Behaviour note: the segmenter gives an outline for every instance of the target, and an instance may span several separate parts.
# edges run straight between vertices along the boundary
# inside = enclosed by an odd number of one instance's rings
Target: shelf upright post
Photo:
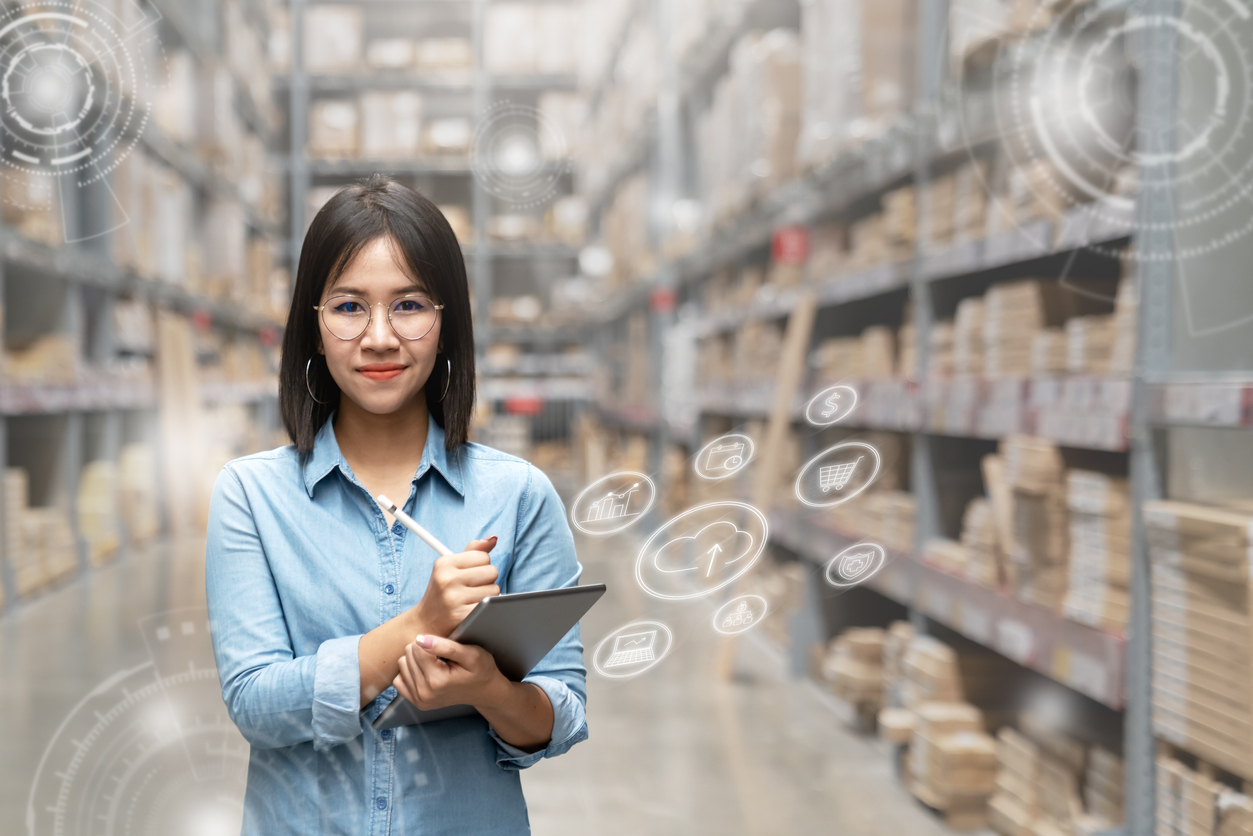
[[[62,442],[64,451],[60,461],[59,489],[64,492],[64,507],[68,508],[70,529],[74,539],[79,571],[85,571],[88,565],[86,542],[79,527],[77,503],[78,484],[83,463],[84,443],[84,413],[78,409],[71,409],[67,411]],[[86,340],[86,290],[79,280],[75,279],[68,282],[65,298],[64,325],[67,331],[79,340]]]
[[[4,591],[5,606],[11,606],[17,597],[17,589],[6,550],[8,526],[18,522],[6,520],[6,502],[4,502],[3,482],[0,482],[0,587]],[[7,417],[0,411],[0,478],[8,466],[8,428]],[[0,258],[0,303],[5,298],[5,262]],[[0,351],[3,347],[4,328],[3,317],[4,306],[0,304]]]
[[[290,0],[290,35],[291,41],[288,126],[290,142],[289,155],[289,218],[290,228],[289,259],[294,282],[306,225],[305,212],[305,198],[311,184],[310,168],[306,154],[310,90],[309,80],[305,70],[304,51],[304,22],[307,0]]]
[[[488,232],[489,221],[492,213],[492,196],[475,169],[477,165],[492,165],[491,161],[471,159],[472,218],[474,227],[474,253],[472,261],[473,319],[476,336],[476,367],[482,375],[486,350],[492,338],[491,315],[491,303],[494,292],[493,259]],[[483,130],[484,120],[488,120],[492,99],[491,81],[486,64],[484,36],[489,0],[472,0],[472,40],[474,56],[474,70],[472,86],[472,105],[474,117],[478,122],[475,133],[477,140],[471,154],[477,154],[477,147],[490,147],[490,137],[479,137],[478,131]]]
[[[1165,460],[1151,422],[1149,384],[1171,371],[1171,304],[1176,272],[1173,221],[1175,216],[1172,157],[1177,147],[1179,45],[1177,28],[1167,25],[1143,27],[1132,46],[1139,74],[1136,116],[1142,163],[1138,170],[1137,229],[1134,240],[1139,297],[1138,345],[1130,427],[1130,481],[1132,504],[1132,541],[1131,604],[1127,649],[1124,730],[1126,832],[1132,836],[1148,836],[1156,830],[1155,745],[1152,723],[1152,627],[1150,571],[1143,503],[1163,497],[1162,476]],[[1149,19],[1176,20],[1180,12],[1178,0],[1145,0],[1135,13]]]
[[[917,360],[916,376],[920,385],[925,386],[929,355],[930,336],[934,317],[930,286],[923,271],[924,249],[930,235],[930,163],[934,152],[946,57],[948,0],[920,0],[918,20],[917,99],[914,108],[914,176],[916,205],[915,242],[910,292]],[[910,478],[916,504],[915,555],[920,555],[927,540],[940,534],[938,491],[930,439],[925,426],[913,434]],[[911,585],[910,620],[919,631],[925,630],[925,619],[913,604],[919,582],[916,570]]]
[[[682,106],[677,66],[668,36],[673,28],[675,4],[683,0],[653,0],[653,14],[660,57],[660,83],[656,108],[657,130],[655,136],[651,221],[650,226],[659,249],[674,228],[673,207],[682,194],[683,150],[681,111]],[[650,321],[648,342],[649,354],[649,372],[657,402],[653,406],[657,422],[650,434],[650,467],[663,482],[660,490],[665,491],[664,455],[669,442],[668,424],[664,416],[661,382],[665,360],[666,336],[676,321],[676,276],[672,265],[666,264],[659,269],[647,301]]]

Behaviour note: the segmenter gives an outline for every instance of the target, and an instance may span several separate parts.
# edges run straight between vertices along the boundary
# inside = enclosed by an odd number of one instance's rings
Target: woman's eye
[[[359,313],[363,311],[361,304],[355,301],[345,301],[334,306],[333,310],[338,313],[349,314]]]
[[[398,301],[397,308],[398,312],[419,312],[425,309],[425,305],[419,300],[406,299]]]

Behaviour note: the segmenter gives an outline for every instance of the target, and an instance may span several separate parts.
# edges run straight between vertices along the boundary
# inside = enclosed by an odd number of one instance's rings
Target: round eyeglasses
[[[340,295],[328,299],[324,305],[313,307],[321,313],[323,322],[330,333],[337,338],[345,341],[356,339],[365,333],[372,319],[373,306],[360,296]],[[405,295],[392,300],[387,306],[388,321],[397,336],[407,340],[419,340],[432,330],[444,305],[436,305],[428,298],[418,295]]]

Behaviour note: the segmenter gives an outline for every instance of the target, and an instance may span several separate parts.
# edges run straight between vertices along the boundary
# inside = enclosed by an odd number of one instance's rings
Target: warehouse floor
[[[624,683],[589,675],[591,738],[561,758],[544,762],[523,774],[535,834],[684,834],[812,834],[928,836],[947,832],[932,815],[913,802],[896,779],[884,744],[847,733],[812,683],[787,678],[782,657],[762,636],[750,634],[730,649],[708,628],[711,609],[702,602],[662,605],[644,597],[633,582],[627,543],[600,540],[579,546],[586,566],[584,582],[607,581],[611,591],[583,622],[589,660],[598,639],[640,616],[662,620],[674,630],[675,649],[653,669]],[[220,708],[206,639],[195,627],[203,622],[202,550],[199,542],[156,547],[84,576],[0,617],[0,833],[21,832],[29,801],[41,817],[54,811],[87,817],[91,793],[108,793],[75,775],[98,776],[116,768],[117,746],[128,746],[125,718],[141,701],[155,668],[166,690],[193,688],[192,701]],[[195,829],[201,833],[237,833],[242,760],[229,761],[231,746],[243,743],[231,728],[212,750],[218,769],[193,762],[181,785],[194,798],[198,792],[218,803],[220,827]],[[45,764],[32,797],[32,765]],[[166,652],[154,636],[169,639]],[[163,773],[170,787],[180,782]]]

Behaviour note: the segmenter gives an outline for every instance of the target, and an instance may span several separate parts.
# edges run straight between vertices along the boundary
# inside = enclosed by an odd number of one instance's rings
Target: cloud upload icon
[[[688,600],[708,595],[732,583],[750,571],[762,554],[769,537],[769,523],[762,512],[747,503],[727,500],[702,504],[684,511],[666,522],[647,539],[638,552],[635,565],[635,577],[643,591],[657,598],[672,600]]]
[[[675,538],[659,548],[653,558],[654,567],[660,572],[670,574],[688,572],[698,572],[700,577],[709,578],[714,572],[742,560],[750,554],[755,541],[751,534],[736,527],[733,523],[726,521],[717,521],[707,525],[692,535]]]

